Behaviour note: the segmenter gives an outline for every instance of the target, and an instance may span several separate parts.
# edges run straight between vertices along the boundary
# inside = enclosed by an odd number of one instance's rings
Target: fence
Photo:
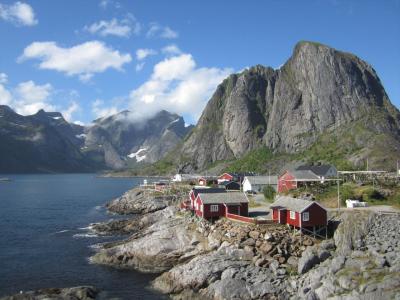
[[[247,223],[256,224],[270,224],[274,223],[273,220],[261,220],[254,218],[247,217],[229,213],[226,213],[226,218],[233,220],[239,221]]]

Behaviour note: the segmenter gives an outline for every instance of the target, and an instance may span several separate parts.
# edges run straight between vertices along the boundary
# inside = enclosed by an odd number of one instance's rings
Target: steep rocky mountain
[[[22,116],[16,113],[7,106],[0,106],[0,173],[20,172],[76,172],[98,170],[102,166],[82,153],[79,149],[83,142],[78,136],[83,133],[83,127],[74,124],[70,124],[64,119],[60,113],[49,113],[42,110],[35,114],[30,116]]]
[[[275,154],[285,153],[295,159],[316,159],[337,161],[343,165],[360,166],[367,157],[370,162],[370,167],[376,168],[393,166],[400,149],[400,112],[391,103],[376,72],[369,64],[352,54],[339,51],[321,44],[310,42],[300,42],[295,47],[292,55],[286,63],[279,69],[257,65],[238,74],[233,74],[220,84],[204,110],[198,123],[179,151],[182,155],[179,162],[181,170],[188,171],[202,170],[217,162],[242,158],[257,149],[265,148]]]
[[[84,127],[67,122],[59,112],[46,112],[42,110],[31,116],[23,116],[16,113],[8,106],[0,106],[0,173],[47,172],[90,172],[107,169],[118,169],[134,165],[140,162],[153,162],[160,159],[180,143],[186,134],[192,127],[186,127],[183,118],[177,115],[162,111],[150,119],[141,123],[132,123],[129,110],[109,117],[95,120],[91,126]]]
[[[128,111],[124,111],[118,114],[105,118],[98,119],[94,121],[92,126],[86,128],[84,142],[83,151],[103,158],[104,163],[109,167],[115,169],[120,169],[134,165],[139,162],[147,162],[152,163],[162,158],[180,143],[185,135],[191,130],[192,126],[186,127],[183,118],[177,115],[163,110],[144,122],[139,123],[132,121],[132,114]]]

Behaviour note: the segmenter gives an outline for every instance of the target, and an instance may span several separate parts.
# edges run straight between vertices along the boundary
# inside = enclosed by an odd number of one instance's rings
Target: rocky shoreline
[[[63,288],[52,288],[42,289],[35,291],[19,292],[21,293],[10,296],[7,296],[0,298],[2,300],[91,300],[96,298],[98,291],[95,287],[89,286],[79,286],[81,287]]]
[[[93,229],[100,233],[119,233],[129,234],[128,238],[117,242],[106,244],[91,258],[91,262],[121,268],[135,269],[144,272],[161,273],[151,284],[153,288],[176,299],[328,299],[383,299],[400,297],[400,219],[398,215],[381,215],[368,212],[344,213],[337,217],[338,226],[332,238],[324,241],[319,241],[307,236],[297,235],[287,227],[275,224],[261,225],[250,225],[233,222],[223,219],[211,224],[179,209],[178,204],[186,194],[161,196],[135,188],[106,205],[110,211],[122,214],[136,214],[132,218],[93,225]]]

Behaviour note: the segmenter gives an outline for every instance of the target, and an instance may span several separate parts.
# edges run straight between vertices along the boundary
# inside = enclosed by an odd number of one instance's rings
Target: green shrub
[[[274,199],[276,193],[273,187],[268,185],[269,186],[267,186],[263,189],[263,193],[266,200],[272,202]]]

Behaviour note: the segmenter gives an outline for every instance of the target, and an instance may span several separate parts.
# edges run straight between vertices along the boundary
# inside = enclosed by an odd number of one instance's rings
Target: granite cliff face
[[[231,75],[219,86],[207,105],[197,125],[181,149],[182,155],[181,168],[186,171],[200,170],[217,161],[241,157],[250,151],[264,146],[275,152],[294,153],[302,152],[312,146],[322,136],[332,135],[337,137],[344,133],[349,133],[357,146],[357,153],[349,153],[347,160],[357,162],[368,156],[383,140],[389,147],[385,155],[390,155],[400,150],[400,113],[391,103],[374,69],[367,63],[352,54],[339,51],[324,45],[310,42],[300,42],[295,46],[292,56],[280,69],[275,70],[271,68],[258,65],[240,73]],[[372,160],[372,165],[380,166],[384,158]]]

